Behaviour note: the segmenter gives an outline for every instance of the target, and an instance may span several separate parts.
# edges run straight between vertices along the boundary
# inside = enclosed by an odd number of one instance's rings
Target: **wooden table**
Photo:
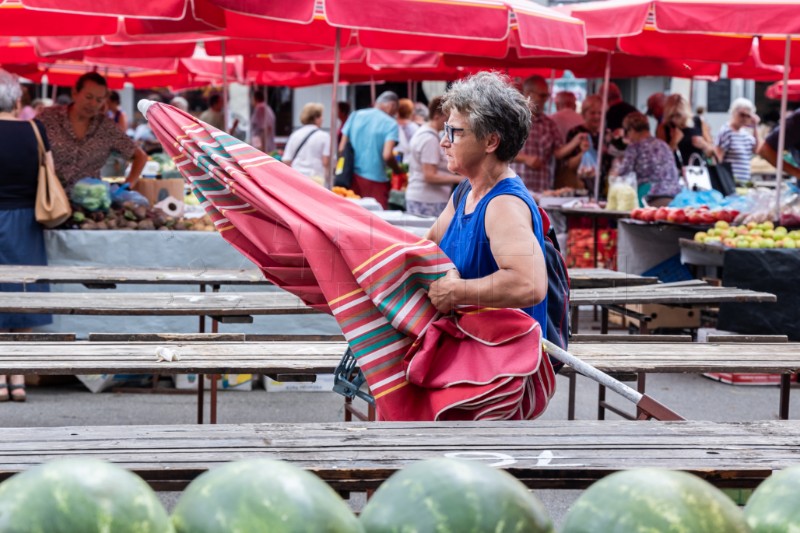
[[[155,284],[217,286],[226,285],[267,285],[271,284],[258,270],[214,269],[188,269],[109,267],[63,266],[30,266],[0,265],[0,283],[18,283],[22,284],[41,283],[81,284],[89,288],[115,288],[117,284]]]
[[[200,316],[200,332],[205,332],[204,317],[211,317],[215,323],[251,323],[253,315],[267,315],[308,314],[318,312],[305,305],[299,298],[284,291],[275,290],[262,292],[242,293],[163,293],[136,293],[98,292],[76,293],[18,293],[0,292],[0,312],[112,316]],[[216,423],[216,403],[217,399],[216,380],[212,380],[210,395],[209,417],[211,424]],[[203,379],[199,379],[198,393],[198,423],[204,423],[204,392]]]
[[[655,277],[642,276],[601,268],[570,268],[568,271],[571,289],[589,289],[602,288],[621,287],[656,284],[660,281]]]
[[[33,374],[38,375],[127,373],[132,374],[195,374],[252,373],[301,375],[332,374],[347,349],[347,343],[298,340],[294,342],[176,342],[172,341],[140,342],[0,342],[0,374]],[[180,356],[178,361],[159,361],[157,355],[158,348],[168,348]]]
[[[613,310],[627,316],[635,315],[624,305],[643,304],[659,304],[675,306],[704,306],[733,302],[737,303],[748,302],[774,303],[778,300],[773,294],[729,287],[718,287],[699,280],[640,286],[591,289],[577,289],[570,292],[570,301],[572,316],[573,333],[578,332],[578,308],[582,305],[598,305],[602,307],[601,330],[605,334],[608,330],[608,311]],[[641,332],[646,333],[647,317],[640,317]]]
[[[779,415],[780,419],[788,419],[792,375],[800,371],[800,343],[758,343],[736,342],[695,343],[689,342],[641,343],[620,341],[612,343],[570,343],[569,352],[602,371],[614,374],[627,373],[636,375],[639,392],[645,393],[645,377],[647,373],[693,373],[697,374],[721,372],[764,373],[780,374]],[[568,418],[574,418],[575,385],[574,372],[567,366],[561,372],[570,376],[570,385],[568,405]],[[605,404],[604,388],[600,391],[598,418],[603,419],[603,412],[606,407],[623,416],[627,415]]]
[[[159,316],[170,315],[195,316],[208,316],[222,322],[238,322],[251,320],[252,315],[305,314],[318,312],[307,306],[297,297],[287,292],[276,290],[271,291],[244,293],[225,292],[221,293],[109,293],[105,292],[73,293],[0,293],[0,312],[17,313],[73,314],[86,315]]]
[[[140,475],[157,490],[178,491],[203,472],[233,460],[267,457],[283,460],[312,471],[340,491],[363,491],[375,489],[396,471],[419,460],[446,456],[480,461],[509,472],[531,488],[581,489],[615,471],[643,467],[660,467],[691,472],[720,487],[753,488],[775,471],[796,465],[800,443],[800,425],[793,421],[748,422],[731,424],[707,422],[575,421],[538,420],[515,422],[263,424],[227,425],[114,426],[34,428],[5,428],[0,434],[0,480],[56,458],[88,456],[113,462]]]

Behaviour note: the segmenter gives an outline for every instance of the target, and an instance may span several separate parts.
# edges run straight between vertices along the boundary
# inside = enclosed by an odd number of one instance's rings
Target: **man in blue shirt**
[[[355,153],[354,166],[354,174],[351,189],[362,197],[374,197],[386,210],[391,181],[386,176],[385,165],[396,173],[402,172],[392,152],[399,140],[399,131],[397,122],[394,117],[398,109],[398,97],[394,92],[386,91],[377,98],[374,108],[359,110],[350,115],[343,128],[339,151],[343,152],[345,145],[349,140]]]

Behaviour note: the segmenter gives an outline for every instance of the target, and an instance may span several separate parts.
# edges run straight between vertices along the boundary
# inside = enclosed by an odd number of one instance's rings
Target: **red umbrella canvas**
[[[541,329],[529,316],[515,309],[461,309],[452,316],[440,316],[426,295],[430,283],[454,267],[438,246],[387,223],[361,207],[326,190],[275,159],[171,106],[142,100],[139,106],[155,133],[226,240],[261,268],[268,280],[299,297],[307,305],[335,316],[374,395],[379,418],[386,420],[530,419],[542,414],[555,389],[555,377],[549,360],[542,352]]]

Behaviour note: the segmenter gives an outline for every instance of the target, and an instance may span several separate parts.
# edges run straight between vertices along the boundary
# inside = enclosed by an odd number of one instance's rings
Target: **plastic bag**
[[[578,173],[579,177],[589,177],[594,176],[598,158],[597,151],[593,144],[591,136],[589,136],[588,139],[590,147],[582,156],[578,168]]]
[[[70,201],[74,204],[88,211],[107,211],[111,205],[111,201],[110,188],[108,183],[99,179],[86,177],[80,180],[75,184],[70,192]]]
[[[695,191],[684,189],[669,203],[669,207],[695,207],[706,206],[712,209],[721,206],[724,199],[723,195],[719,191],[713,190]]]
[[[638,194],[637,189],[638,187],[636,174],[632,172],[621,176],[609,176],[609,184],[607,210],[630,211],[638,207]]]
[[[112,205],[116,207],[119,207],[126,203],[131,203],[137,207],[142,206],[148,208],[150,207],[150,203],[148,199],[140,193],[129,189],[129,184],[126,183],[122,185],[112,184],[110,190]]]

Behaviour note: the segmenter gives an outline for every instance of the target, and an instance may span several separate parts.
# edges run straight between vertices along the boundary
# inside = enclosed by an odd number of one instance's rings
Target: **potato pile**
[[[110,208],[108,212],[98,211],[90,212],[74,206],[73,218],[65,227],[78,229],[93,230],[178,230],[215,231],[213,223],[208,215],[199,218],[189,219],[171,217],[159,210],[136,205],[131,202],[125,202],[118,208]]]

